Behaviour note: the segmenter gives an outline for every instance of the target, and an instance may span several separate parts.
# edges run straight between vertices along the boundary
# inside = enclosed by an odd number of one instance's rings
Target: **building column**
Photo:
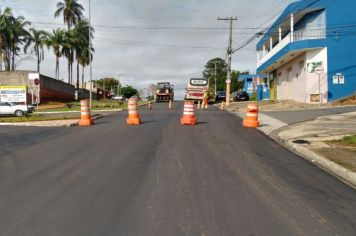
[[[263,46],[263,56],[267,55],[266,54],[266,48],[264,44]]]
[[[272,50],[273,46],[273,40],[271,36],[270,38],[270,50]]]
[[[257,49],[257,62],[261,61],[260,60],[260,53]]]
[[[291,14],[291,24],[290,28],[291,36],[291,42],[294,42],[294,16],[295,15]]]
[[[281,42],[282,38],[282,30],[280,26],[279,28],[279,42]]]

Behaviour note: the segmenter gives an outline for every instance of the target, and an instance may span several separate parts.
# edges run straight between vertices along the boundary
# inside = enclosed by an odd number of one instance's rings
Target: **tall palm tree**
[[[0,9],[0,71],[2,70],[2,66],[3,62],[4,52],[3,48],[5,39],[5,33],[8,29],[9,22],[11,17],[12,17],[12,12],[11,8],[6,7],[2,12]]]
[[[79,65],[82,65],[82,85],[84,82],[84,67],[89,64],[90,60],[90,57],[92,60],[92,53],[94,50],[92,47],[89,54],[89,24],[88,20],[84,19],[80,19],[74,29],[75,43],[74,49],[76,53],[77,69],[77,80],[76,84],[77,90],[79,87],[79,76],[80,78],[79,71]],[[90,37],[92,40],[94,30],[91,26],[90,31]],[[90,54],[91,56],[88,55]]]
[[[26,43],[24,48],[24,52],[27,53],[28,48],[32,45],[34,46],[32,48],[36,56],[37,60],[37,72],[41,73],[40,72],[40,63],[43,61],[44,57],[44,47],[47,37],[47,32],[46,32],[42,30],[37,30],[33,28],[32,28],[28,31],[30,31],[29,37],[27,39],[27,43]]]
[[[59,60],[62,55],[62,50],[63,46],[67,46],[65,44],[65,31],[61,29],[55,29],[57,30],[53,30],[52,33],[48,34],[48,36],[46,40],[46,44],[48,48],[52,48],[54,53],[56,57],[56,64],[55,77],[58,81],[59,77]]]
[[[77,23],[83,16],[84,7],[79,3],[78,4],[78,0],[63,0],[63,2],[58,2],[57,5],[57,11],[56,9],[54,16],[56,17],[60,17],[58,16],[63,15],[63,20],[66,25],[67,23],[68,31],[70,31],[72,27],[72,26],[77,24]],[[73,71],[72,67],[73,63],[74,53],[72,49],[69,49],[66,54],[66,56],[68,59],[68,81],[72,82],[72,71]]]
[[[75,46],[76,41],[75,34],[74,30],[70,30],[65,32],[65,36],[64,40],[65,40],[64,44],[62,48],[62,54],[67,58],[68,62],[68,82],[69,84],[73,84],[72,76],[72,66],[74,59],[74,54],[73,49]]]

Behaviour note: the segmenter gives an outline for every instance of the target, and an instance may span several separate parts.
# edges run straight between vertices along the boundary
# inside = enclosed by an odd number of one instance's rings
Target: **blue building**
[[[238,81],[242,81],[244,82],[243,91],[246,91],[249,95],[250,97],[256,94],[256,98],[258,101],[263,100],[269,100],[270,98],[270,92],[268,80],[268,75],[252,75],[248,74],[250,75],[240,75],[237,79]]]
[[[324,103],[340,99],[356,92],[356,0],[301,0],[290,4],[262,37],[256,47],[257,53],[257,74],[268,74],[272,99],[292,99],[297,101],[311,103],[320,101]]]

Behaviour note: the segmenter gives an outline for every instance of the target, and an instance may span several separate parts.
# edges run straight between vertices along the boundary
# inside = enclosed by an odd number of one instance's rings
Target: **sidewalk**
[[[279,110],[284,112],[302,108],[305,110],[316,108],[307,104],[302,106],[298,105],[296,106],[288,104],[277,104],[277,108],[269,103],[267,107],[262,105],[259,114],[259,120],[261,124],[258,129],[270,137],[277,142],[309,161],[335,176],[356,189],[356,147],[352,147],[333,144],[327,141],[343,139],[343,137],[356,134],[356,112],[351,112],[340,114],[331,115],[319,117],[315,119],[290,125],[263,113],[263,111],[275,111]],[[245,116],[244,107],[246,107],[246,103],[239,103],[238,105],[232,104],[228,111],[242,118],[242,120]]]

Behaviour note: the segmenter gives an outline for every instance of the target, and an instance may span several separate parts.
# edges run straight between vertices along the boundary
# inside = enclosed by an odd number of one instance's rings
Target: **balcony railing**
[[[295,31],[292,33],[287,34],[283,39],[270,50],[261,58],[257,64],[257,68],[266,62],[282,49],[290,43],[293,42],[305,40],[317,39],[321,39],[326,38],[326,32],[325,28],[321,29],[313,29],[301,30]]]

